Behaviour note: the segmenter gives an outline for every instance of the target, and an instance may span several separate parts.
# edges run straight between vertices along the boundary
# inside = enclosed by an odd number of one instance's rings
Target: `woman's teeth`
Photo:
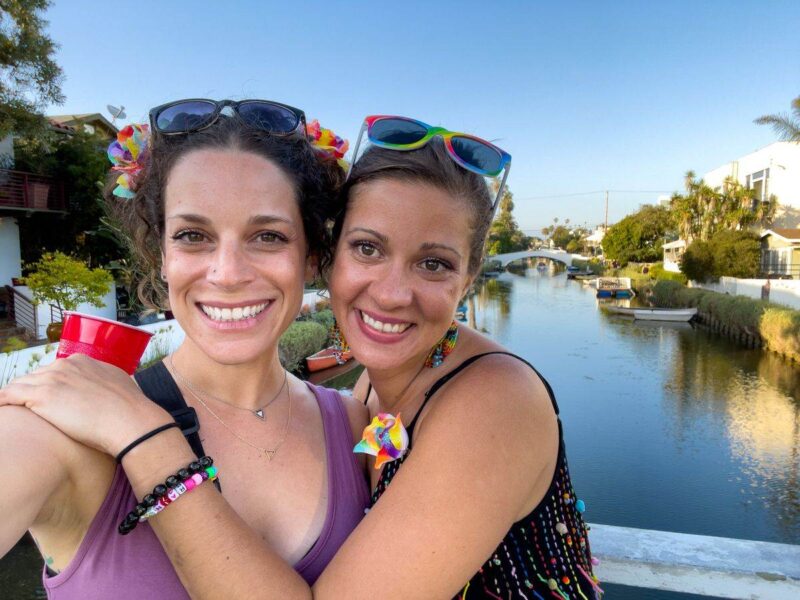
[[[268,306],[268,302],[250,306],[232,308],[220,308],[212,306],[200,305],[201,308],[206,315],[214,321],[238,321],[255,316],[264,310]]]
[[[393,324],[383,323],[371,317],[364,312],[360,312],[363,322],[373,329],[383,333],[402,333],[412,325],[409,323],[395,323]]]

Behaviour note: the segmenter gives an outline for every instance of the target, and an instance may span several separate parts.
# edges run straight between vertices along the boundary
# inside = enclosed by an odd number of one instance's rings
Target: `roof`
[[[98,123],[111,132],[117,133],[118,128],[107,119],[100,113],[84,113],[82,114],[56,115],[48,116],[48,119],[61,125],[74,126],[80,123]]]
[[[777,229],[766,230],[761,235],[761,239],[769,235],[774,235],[782,238],[788,241],[796,242],[800,242],[800,228],[775,228]]]
[[[669,242],[662,245],[662,249],[666,249],[681,248],[686,246],[686,244],[685,240],[677,240],[675,241]]]
[[[48,121],[52,129],[59,132],[66,133],[72,133],[76,130],[74,127],[67,125],[53,119],[53,118],[47,117]]]

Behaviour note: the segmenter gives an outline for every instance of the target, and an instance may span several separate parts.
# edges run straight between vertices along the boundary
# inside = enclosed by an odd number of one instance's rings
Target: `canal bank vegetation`
[[[639,291],[654,306],[666,308],[697,308],[700,323],[744,345],[751,347],[762,347],[800,363],[800,311],[763,301],[740,296],[734,296],[697,288],[689,288],[676,281],[661,280],[641,287]]]

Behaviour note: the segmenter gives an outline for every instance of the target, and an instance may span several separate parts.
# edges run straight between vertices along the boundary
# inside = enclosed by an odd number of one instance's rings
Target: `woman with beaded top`
[[[171,406],[198,454],[212,453],[223,474],[217,482],[236,515],[311,585],[363,514],[369,499],[363,463],[350,451],[368,416],[362,405],[335,392],[307,384],[288,374],[279,363],[278,340],[300,311],[305,281],[330,255],[325,226],[344,173],[334,157],[313,147],[307,139],[303,111],[270,101],[221,102],[194,100],[169,103],[152,111],[149,146],[146,126],[124,128],[113,153],[129,153],[124,169],[140,173],[111,183],[108,194],[151,270],[140,291],[144,300],[167,303],[187,336],[176,352],[136,377],[151,399]],[[130,483],[112,457],[75,441],[29,410],[11,406],[0,408],[0,454],[6,463],[1,476],[0,556],[29,529],[46,561],[44,584],[50,598],[180,599],[189,597],[151,528],[145,524],[123,538],[117,531],[119,522],[137,503]],[[76,355],[9,384],[8,390],[24,394],[47,381],[56,404],[66,410],[61,391],[73,383],[91,395],[91,359]],[[118,369],[103,365],[102,382],[110,401],[118,387],[139,393],[135,383]],[[140,394],[143,404],[158,407]],[[199,424],[199,435],[190,433]]]
[[[494,201],[482,176],[508,175],[510,156],[487,141],[400,117],[368,116],[361,131],[373,144],[355,164],[344,189],[345,206],[333,229],[337,250],[328,276],[334,315],[355,356],[367,367],[354,392],[365,401],[373,419],[357,448],[377,455],[372,471],[373,506],[312,587],[297,576],[279,554],[243,523],[210,486],[202,486],[158,514],[152,525],[195,598],[495,598],[597,598],[602,593],[594,577],[581,501],[575,495],[570,482],[557,408],[551,389],[531,366],[480,334],[453,322],[454,311],[479,272],[485,238],[503,189],[504,177]],[[166,419],[135,394],[115,394],[113,411],[103,408],[100,397],[68,391],[69,415],[60,414],[42,391],[26,398],[30,408],[79,439],[112,454]],[[139,446],[123,463],[139,497],[193,455],[178,434],[168,431]],[[117,424],[125,430],[99,434],[74,417],[93,410],[102,425]],[[23,403],[23,395],[15,393],[0,403]],[[119,413],[128,414],[136,424],[118,422]]]

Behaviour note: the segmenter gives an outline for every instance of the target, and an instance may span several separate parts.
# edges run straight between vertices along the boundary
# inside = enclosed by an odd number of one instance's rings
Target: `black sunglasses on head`
[[[250,127],[275,135],[289,136],[299,130],[306,135],[306,121],[304,112],[294,107],[272,101],[255,99],[236,101],[227,100],[217,101],[206,99],[186,99],[171,102],[151,109],[149,116],[152,131],[165,135],[185,134],[202,130],[216,122],[223,110],[227,107]]]

